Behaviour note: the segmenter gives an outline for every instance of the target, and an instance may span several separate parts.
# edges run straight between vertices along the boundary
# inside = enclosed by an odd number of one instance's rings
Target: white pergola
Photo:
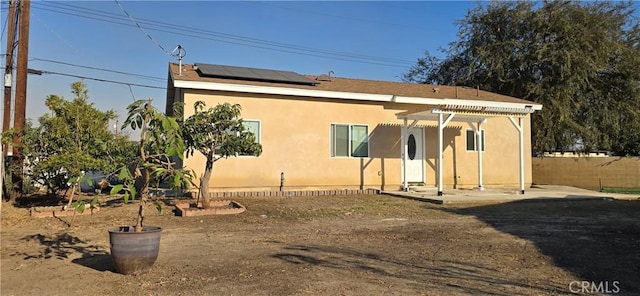
[[[404,191],[408,191],[407,173],[406,166],[408,151],[407,136],[412,128],[420,121],[437,121],[438,136],[437,165],[436,171],[437,179],[437,195],[442,197],[443,193],[442,159],[443,149],[443,132],[445,127],[451,122],[466,122],[473,128],[476,138],[478,161],[478,188],[483,191],[482,144],[481,131],[482,124],[486,123],[489,117],[507,117],[518,131],[519,143],[519,177],[520,193],[524,194],[525,190],[524,185],[524,129],[523,131],[524,118],[528,115],[543,107],[537,104],[528,105],[522,104],[499,104],[495,102],[489,102],[485,105],[479,104],[468,105],[450,104],[431,105],[421,111],[408,111],[397,114],[397,118],[403,120],[403,124],[401,132],[402,145],[401,151],[403,187]]]

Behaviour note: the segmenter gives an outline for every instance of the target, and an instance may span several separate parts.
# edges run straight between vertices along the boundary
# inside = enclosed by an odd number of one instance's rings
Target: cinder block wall
[[[562,185],[573,186],[593,190],[599,190],[600,180],[603,186],[609,187],[640,188],[640,157],[581,157],[569,158],[537,157],[532,159],[532,176],[534,184],[547,185]]]

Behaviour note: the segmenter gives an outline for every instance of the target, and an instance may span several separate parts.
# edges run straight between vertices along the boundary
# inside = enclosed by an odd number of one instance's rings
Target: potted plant
[[[175,160],[183,158],[184,146],[180,128],[175,118],[170,117],[160,112],[152,106],[152,99],[135,101],[127,107],[128,116],[123,125],[134,130],[140,130],[139,151],[139,157],[130,166],[119,169],[118,177],[122,184],[115,185],[111,191],[111,195],[124,191],[124,202],[127,203],[131,199],[139,198],[136,224],[134,226],[126,225],[109,230],[112,257],[117,271],[123,274],[140,274],[148,271],[157,259],[162,228],[158,226],[150,226],[144,225],[145,211],[146,205],[149,200],[149,185],[152,180],[166,180],[172,189],[188,189],[192,179],[191,172],[176,167]],[[155,203],[157,208],[161,212],[161,204],[156,199]]]

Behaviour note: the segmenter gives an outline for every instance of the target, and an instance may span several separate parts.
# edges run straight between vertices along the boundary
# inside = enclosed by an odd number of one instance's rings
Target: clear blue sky
[[[157,107],[164,111],[168,62],[178,62],[162,50],[171,51],[179,44],[187,51],[183,63],[207,63],[293,71],[302,74],[321,74],[333,70],[335,76],[379,80],[397,81],[426,50],[434,54],[457,38],[456,20],[463,19],[468,10],[476,6],[476,2],[442,1],[381,2],[377,1],[353,2],[334,1],[330,2],[305,1],[295,2],[200,1],[196,2],[168,1],[119,1],[125,11],[114,1],[31,1],[29,68],[74,75],[158,87],[160,89],[101,82],[85,79],[91,101],[100,110],[114,109],[124,119],[126,106],[135,99],[153,98]],[[55,94],[71,99],[70,84],[80,78],[49,74],[40,76],[29,75],[27,101],[27,117],[34,120],[47,111],[43,101],[48,94]],[[2,0],[2,52],[6,52],[6,24],[8,1]],[[130,20],[126,13],[138,21],[146,33]],[[101,69],[123,72],[142,76],[127,75],[98,70]]]

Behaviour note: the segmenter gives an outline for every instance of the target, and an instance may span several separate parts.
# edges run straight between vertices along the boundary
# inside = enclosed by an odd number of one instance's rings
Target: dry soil
[[[566,295],[576,291],[640,295],[640,201],[570,201],[520,202],[443,206],[381,195],[280,198],[235,198],[247,208],[242,214],[193,217],[175,217],[167,205],[162,216],[150,206],[145,224],[161,226],[163,230],[159,259],[149,273],[137,276],[124,276],[115,272],[109,253],[108,228],[134,223],[137,204],[105,204],[98,214],[87,216],[76,216],[71,227],[67,225],[72,218],[31,218],[27,209],[2,204],[1,239],[1,295],[487,295]]]

